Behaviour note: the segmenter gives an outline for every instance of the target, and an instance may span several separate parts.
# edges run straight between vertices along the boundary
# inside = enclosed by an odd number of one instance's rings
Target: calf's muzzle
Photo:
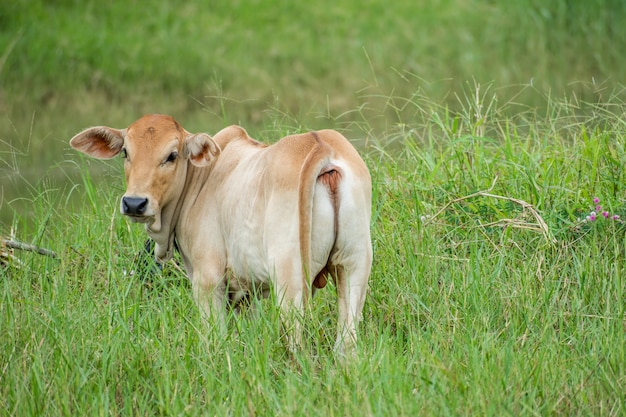
[[[140,216],[144,215],[148,206],[148,199],[143,197],[130,197],[124,196],[122,199],[121,209],[122,207],[122,214],[127,215],[136,216]]]

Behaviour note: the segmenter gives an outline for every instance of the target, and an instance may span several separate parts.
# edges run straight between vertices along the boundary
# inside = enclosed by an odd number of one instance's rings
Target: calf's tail
[[[315,186],[319,181],[327,188],[332,202],[334,214],[334,235],[336,240],[338,227],[339,185],[341,178],[341,170],[331,162],[332,152],[331,147],[324,143],[316,132],[310,132],[316,142],[307,156],[300,173],[299,186],[299,235],[303,274],[303,288],[312,290],[311,286],[322,289],[326,284],[326,277],[327,271],[325,267],[312,279],[312,275],[317,271],[312,271],[311,264],[312,220],[313,212],[313,201]],[[305,304],[311,291],[304,290],[303,295],[303,300]]]

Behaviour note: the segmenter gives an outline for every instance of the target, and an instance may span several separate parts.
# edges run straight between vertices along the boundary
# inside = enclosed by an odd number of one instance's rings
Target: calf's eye
[[[120,152],[120,154],[123,159],[127,159],[127,152],[125,148],[122,148]]]
[[[169,155],[165,161],[165,163],[169,163],[173,162],[177,159],[178,155],[178,153],[177,152],[173,152],[169,154]]]

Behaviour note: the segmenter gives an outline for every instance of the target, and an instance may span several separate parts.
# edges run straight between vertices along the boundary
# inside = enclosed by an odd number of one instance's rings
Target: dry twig
[[[23,250],[35,252],[41,255],[48,256],[53,258],[57,258],[57,254],[53,251],[44,248],[38,247],[34,245],[28,244],[11,239],[4,239],[4,238],[0,240],[0,249],[6,248]]]

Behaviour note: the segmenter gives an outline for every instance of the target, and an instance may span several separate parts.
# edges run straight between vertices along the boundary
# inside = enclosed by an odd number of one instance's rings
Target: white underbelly
[[[258,230],[254,231],[243,227],[235,230],[231,238],[231,243],[228,248],[228,254],[227,269],[240,281],[245,280],[258,283],[267,282],[269,279],[271,269],[268,263],[267,254],[264,247],[262,234]]]

